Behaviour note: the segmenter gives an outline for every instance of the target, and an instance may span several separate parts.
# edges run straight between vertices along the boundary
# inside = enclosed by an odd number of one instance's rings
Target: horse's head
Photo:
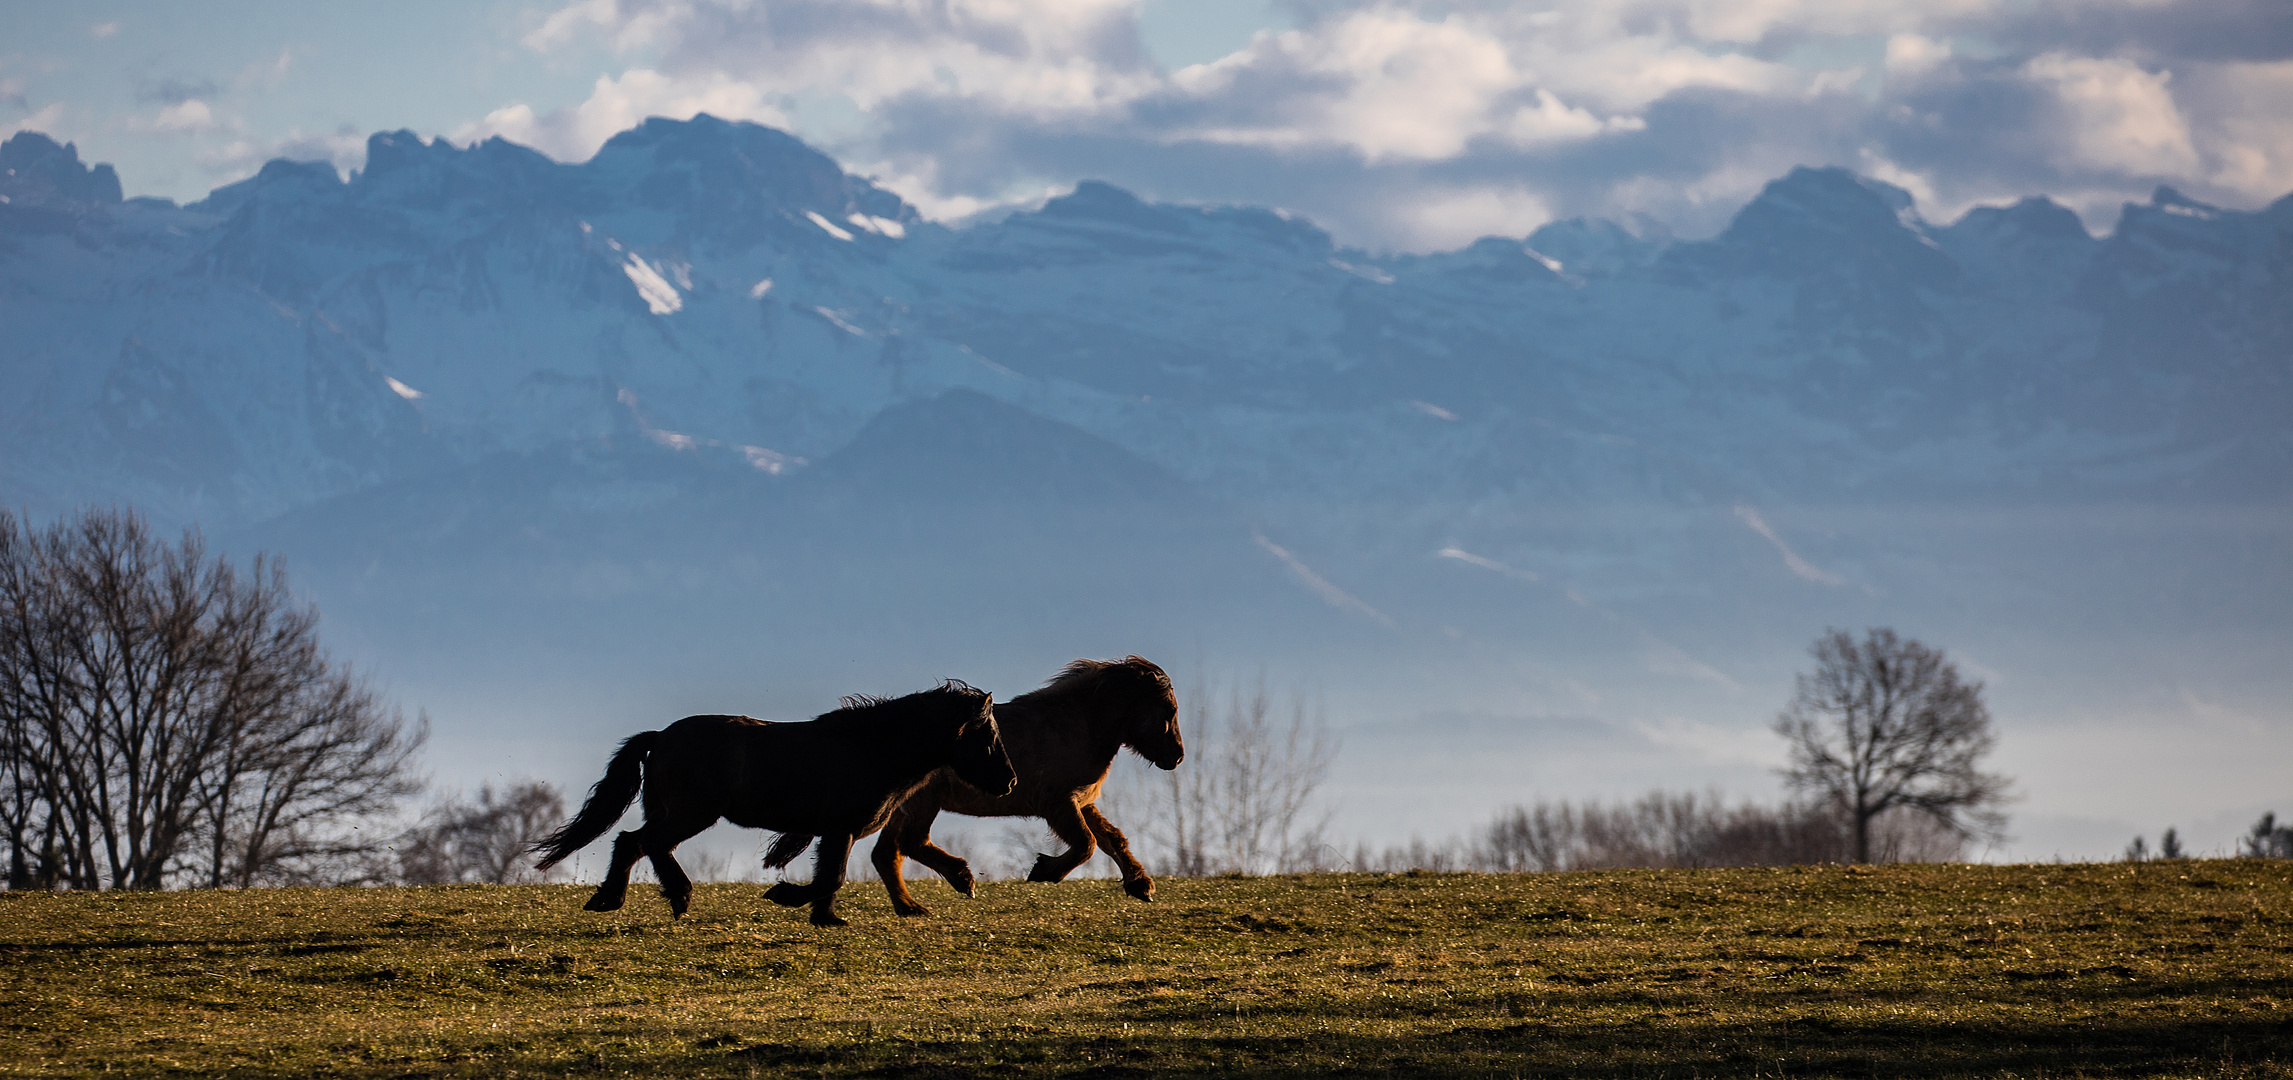
[[[947,764],[965,783],[992,797],[1007,795],[1016,785],[1016,775],[1003,745],[993,712],[992,695],[956,680],[948,680],[942,690],[960,696],[962,713],[956,729],[953,750]]]
[[[1173,770],[1184,760],[1185,752],[1178,721],[1178,706],[1173,685],[1161,667],[1143,658],[1132,654],[1110,672],[1110,692],[1105,700],[1120,714],[1124,744],[1163,770]]]

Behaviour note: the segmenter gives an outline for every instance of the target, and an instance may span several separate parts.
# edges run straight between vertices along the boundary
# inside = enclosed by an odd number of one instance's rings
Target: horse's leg
[[[908,816],[908,825],[900,837],[900,849],[902,854],[917,861],[942,876],[956,891],[967,897],[975,896],[975,877],[966,861],[932,842],[930,838],[930,828],[939,810],[937,804],[918,808],[912,801],[902,812]]]
[[[612,849],[611,860],[603,880],[594,894],[584,905],[585,910],[604,912],[616,910],[623,906],[630,872],[637,859],[643,856],[644,850],[637,831],[626,831],[618,834]]]
[[[661,892],[671,905],[674,917],[681,917],[687,910],[694,885],[672,855],[673,848],[716,822],[712,819],[702,822],[692,819],[649,822],[639,831],[638,838],[650,860],[659,881]]]
[[[824,834],[820,839],[812,888],[813,895],[810,922],[817,927],[840,927],[848,924],[834,913],[836,895],[845,879],[850,850],[856,838],[850,832]]]
[[[1149,902],[1153,900],[1154,884],[1143,866],[1130,850],[1126,837],[1108,820],[1095,804],[1080,807],[1080,812],[1086,825],[1098,843],[1114,860],[1121,869],[1124,891],[1139,900]]]
[[[930,914],[929,909],[914,900],[906,887],[903,876],[902,833],[911,825],[905,807],[895,812],[882,831],[872,851],[872,860],[896,913],[902,916],[922,916]]]
[[[1044,819],[1055,835],[1069,845],[1069,851],[1060,855],[1040,855],[1027,879],[1032,882],[1058,882],[1094,854],[1095,842],[1080,812],[1073,802],[1064,800],[1046,809]]]

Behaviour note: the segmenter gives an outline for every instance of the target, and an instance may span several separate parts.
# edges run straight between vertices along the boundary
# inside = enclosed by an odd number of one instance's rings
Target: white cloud
[[[2255,201],[2274,199],[2293,190],[2293,60],[2264,63],[2227,63],[2195,74],[2185,82],[2185,95],[2213,106],[2202,113],[2193,133],[2207,160],[2211,181],[2225,189]]]
[[[1492,233],[1516,235],[1553,216],[1648,214],[1692,236],[1706,229],[1794,164],[1846,165],[1906,186],[1928,207],[1957,207],[2041,191],[2081,194],[2096,206],[2142,195],[2165,178],[2201,197],[2268,198],[2293,183],[2293,84],[2282,61],[2172,60],[2142,37],[2068,39],[2099,21],[2156,20],[2197,0],[2088,0],[2075,20],[2051,7],[1989,0],[1546,0],[1534,9],[1504,0],[1342,0],[1296,8],[1294,29],[1265,29],[1226,57],[1166,73],[1145,55],[1135,0],[580,0],[539,16],[524,42],[548,53],[603,46],[626,62],[574,106],[512,103],[452,133],[460,141],[497,133],[572,160],[647,117],[708,112],[792,129],[941,221],[1039,200],[1042,190],[1099,176],[1156,198],[1291,205],[1350,241],[1425,251]],[[1979,106],[2035,92],[2049,115]]]
[[[1423,192],[1407,204],[1395,208],[1398,217],[1408,224],[1411,234],[1436,248],[1453,248],[1485,236],[1524,236],[1552,220],[1555,215],[1538,195],[1521,187],[1491,187]]]
[[[38,131],[55,137],[64,138],[62,134],[67,106],[61,102],[52,102],[13,122],[15,130],[27,130]]]
[[[927,219],[944,222],[959,221],[987,211],[1008,207],[1038,205],[1050,198],[1065,193],[1067,188],[1022,183],[1014,189],[984,195],[962,193],[942,194],[946,187],[938,178],[938,163],[934,158],[918,158],[909,169],[888,160],[856,167],[853,171],[869,177],[876,185],[901,197]]]
[[[210,108],[204,101],[194,98],[163,107],[152,122],[153,128],[163,131],[196,131],[214,126],[216,121]]]
[[[1218,103],[1257,122],[1214,121],[1164,135],[1282,148],[1342,145],[1372,163],[1393,159],[1426,161],[1456,158],[1474,139],[1492,136],[1523,148],[1570,142],[1614,132],[1644,130],[1646,121],[1634,111],[1684,87],[1771,91],[1802,82],[1782,66],[1733,55],[1716,56],[1644,36],[1603,37],[1596,25],[1449,13],[1436,20],[1394,6],[1355,12],[1302,30],[1258,36],[1249,47],[1221,60],[1176,72],[1171,79],[1175,91],[1199,101]],[[1262,107],[1239,99],[1270,91],[1282,96]]]
[[[1931,213],[1936,212],[1942,201],[1931,178],[1917,171],[1902,167],[1873,148],[1865,147],[1859,154],[1858,171],[1866,175],[1902,188],[1912,196],[1916,204]],[[1943,209],[1939,215],[1946,220],[1956,216],[1951,209]]]
[[[628,52],[654,45],[673,35],[677,24],[693,15],[692,5],[679,2],[631,5],[635,9],[626,12],[618,0],[580,0],[547,16],[539,26],[525,36],[524,43],[530,48],[544,51],[563,46],[587,34],[603,33],[617,52]]]
[[[209,144],[199,152],[199,162],[205,170],[218,177],[236,177],[251,174],[267,161],[278,158],[299,161],[325,161],[333,165],[338,174],[345,175],[363,165],[366,138],[347,131],[314,136],[291,130],[283,139],[267,140],[237,134],[218,144]]]
[[[1186,134],[1218,141],[1285,147],[1321,143],[1347,145],[1372,163],[1385,158],[1438,159],[1456,155],[1469,139],[1495,130],[1500,123],[1498,98],[1523,84],[1503,45],[1488,34],[1453,17],[1433,22],[1399,10],[1381,8],[1353,14],[1318,29],[1259,36],[1248,49],[1213,64],[1184,70],[1174,78],[1180,87],[1199,98],[1226,94],[1246,77],[1269,69],[1285,74],[1295,86],[1319,88],[1296,93],[1269,121],[1254,125],[1216,125]]]
[[[675,70],[735,71],[762,90],[784,94],[823,92],[844,96],[864,110],[911,92],[975,100],[1023,114],[1046,116],[1126,102],[1156,85],[1154,75],[1139,56],[1125,57],[1104,47],[1110,34],[1131,27],[1133,0],[950,0],[941,4],[909,0],[802,0],[728,7],[671,0],[583,0],[551,15],[526,41],[535,48],[555,49],[586,33],[607,37],[618,50],[657,45]]]
[[[1949,44],[1917,34],[1904,33],[1891,36],[1886,44],[1884,65],[1887,74],[1892,77],[1917,76],[1932,70],[1951,58],[1953,51]]]
[[[1533,571],[1521,570],[1499,561],[1475,554],[1451,545],[1436,552],[1436,556],[1452,559],[1493,571],[1507,577],[1529,583],[1539,583],[1542,577]]]
[[[1331,606],[1361,615],[1391,629],[1396,625],[1391,618],[1320,576],[1290,552],[1259,533],[1253,533],[1253,540],[1263,549],[1280,561],[1297,579]]]
[[[2060,152],[2061,164],[2071,168],[2088,167],[2142,176],[2187,175],[2195,171],[2199,160],[2187,126],[2168,90],[2170,72],[2148,72],[2129,60],[2118,58],[2096,59],[2049,52],[2029,60],[2022,69],[2026,77],[2050,91],[2072,126]]]
[[[1739,504],[1733,508],[1735,515],[1749,528],[1770,542],[1782,557],[1788,570],[1796,576],[1814,583],[1832,586],[1845,585],[1845,580],[1837,575],[1824,571],[1810,563],[1795,552],[1764,520],[1757,510],[1747,505]]]
[[[1687,0],[1675,3],[1657,3],[1638,6],[1640,12],[1678,17],[1695,37],[1703,41],[1745,44],[1760,42],[1781,34],[1843,36],[1887,34],[1976,16],[2003,6],[1994,0],[1925,0],[1908,4],[1897,0]]]
[[[100,40],[108,39],[116,35],[122,29],[122,22],[115,20],[92,25],[89,32],[93,38]]]
[[[449,139],[465,144],[497,135],[567,161],[587,160],[610,137],[655,116],[684,120],[703,112],[727,119],[746,120],[782,128],[793,126],[785,112],[770,102],[762,88],[717,71],[680,79],[647,69],[633,69],[617,77],[599,76],[588,99],[577,105],[538,116],[530,106],[522,103],[495,110],[480,121],[454,130]]]

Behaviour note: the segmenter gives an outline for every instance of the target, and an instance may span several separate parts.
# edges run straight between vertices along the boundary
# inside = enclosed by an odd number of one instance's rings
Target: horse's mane
[[[983,693],[962,680],[951,678],[943,680],[939,686],[912,694],[895,697],[860,694],[846,695],[839,698],[841,708],[820,715],[814,719],[824,721],[857,719],[883,707],[930,694],[956,693],[978,695]]]
[[[1038,704],[1068,695],[1089,693],[1102,687],[1106,682],[1127,672],[1148,677],[1163,691],[1172,692],[1172,685],[1167,675],[1158,665],[1134,654],[1119,660],[1076,659],[1066,665],[1040,688],[1016,698],[1013,702],[1028,701]]]

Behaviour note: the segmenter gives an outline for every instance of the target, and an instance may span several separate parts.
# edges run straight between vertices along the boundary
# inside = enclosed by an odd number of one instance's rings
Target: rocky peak
[[[2006,207],[1978,207],[1968,212],[1946,231],[2049,241],[2092,241],[2077,213],[2045,196],[2030,196]]]
[[[9,205],[53,207],[63,209],[122,203],[122,187],[111,164],[84,165],[80,160],[74,143],[59,144],[43,133],[25,130],[0,143],[0,193]]]
[[[496,137],[459,149],[443,138],[426,141],[411,131],[404,130],[373,134],[368,140],[366,164],[350,185],[350,195],[364,204],[395,209],[438,211],[456,207],[501,211],[574,201],[573,171],[537,152]]]
[[[1127,190],[1099,180],[1083,180],[1069,194],[1049,200],[1035,216],[1044,219],[1120,225],[1151,232],[1182,233],[1187,231],[1186,223],[1181,216],[1168,209],[1145,202]]]
[[[702,113],[684,121],[655,118],[612,138],[580,169],[591,186],[615,205],[643,207],[672,214],[690,234],[717,242],[753,241],[765,233],[795,233],[812,239],[833,236],[806,218],[814,213],[842,232],[864,241],[869,236],[897,237],[922,218],[898,197],[846,172],[832,159],[785,132],[744,121],[733,122]]]
[[[1956,276],[1956,267],[1934,242],[1924,222],[1917,217],[1911,195],[1901,188],[1836,167],[1816,168],[1802,166],[1770,184],[1735,216],[1727,230],[1710,242],[1674,246],[1665,260],[1679,268],[1731,274],[1749,273],[1791,279],[1852,279],[1873,287],[1898,288],[1941,285]]]

